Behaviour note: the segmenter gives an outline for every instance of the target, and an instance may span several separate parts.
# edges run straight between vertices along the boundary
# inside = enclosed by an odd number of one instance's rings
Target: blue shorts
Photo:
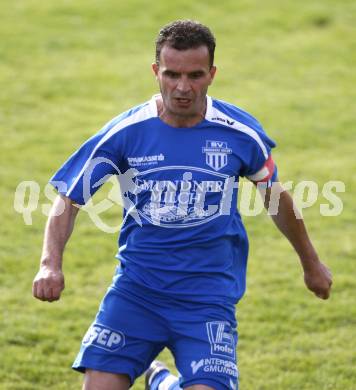
[[[84,372],[86,368],[107,372],[125,374],[129,376],[132,385],[137,377],[144,373],[156,356],[166,347],[173,353],[176,366],[180,374],[180,384],[182,388],[197,384],[204,384],[218,390],[237,389],[238,373],[236,361],[237,332],[234,306],[193,303],[161,296],[150,290],[134,283],[122,275],[108,290],[100,306],[98,314],[83,339],[80,351],[73,365],[74,369]]]

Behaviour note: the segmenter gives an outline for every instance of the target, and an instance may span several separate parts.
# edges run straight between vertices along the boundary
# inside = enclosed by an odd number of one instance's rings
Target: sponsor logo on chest
[[[208,222],[221,215],[229,215],[231,210],[231,201],[233,190],[235,184],[234,177],[212,171],[194,167],[174,166],[159,167],[140,172],[134,177],[135,191],[136,196],[134,202],[138,206],[137,211],[139,215],[153,224],[168,227],[186,227],[199,225]]]
[[[165,156],[161,153],[157,155],[148,155],[133,157],[129,157],[127,158],[128,162],[131,167],[135,167],[144,166],[155,165],[165,160]]]

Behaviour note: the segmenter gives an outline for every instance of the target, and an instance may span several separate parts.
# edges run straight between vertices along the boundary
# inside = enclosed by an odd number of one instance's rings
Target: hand
[[[32,292],[34,297],[40,300],[52,302],[60,299],[61,292],[63,291],[65,285],[64,282],[64,276],[62,270],[54,270],[46,266],[41,266],[41,267],[35,278],[33,282]]]
[[[318,297],[322,299],[328,299],[329,297],[332,284],[332,275],[329,269],[321,262],[317,261],[316,263],[308,264],[308,268],[304,270],[304,279],[305,283],[309,290],[311,290]]]

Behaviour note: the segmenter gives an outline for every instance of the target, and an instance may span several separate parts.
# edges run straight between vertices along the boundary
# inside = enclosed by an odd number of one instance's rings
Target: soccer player
[[[120,264],[95,318],[83,339],[80,351],[73,365],[74,369],[85,373],[83,388],[87,390],[129,389],[165,346],[171,350],[180,376],[179,387],[193,390],[238,388],[238,373],[236,362],[237,333],[234,307],[244,294],[248,248],[247,235],[236,207],[239,177],[247,177],[266,193],[265,202],[267,208],[273,200],[273,188],[279,195],[279,208],[272,218],[277,226],[292,244],[300,259],[307,287],[322,299],[328,299],[331,286],[331,273],[320,260],[308,236],[302,219],[295,213],[291,197],[279,184],[271,152],[275,144],[265,133],[258,120],[236,106],[206,95],[216,73],[214,62],[215,39],[210,30],[202,24],[188,20],[173,22],[160,30],[156,43],[156,59],[152,67],[160,89],[160,94],[114,118],[77,150],[52,177],[51,182],[59,192],[46,226],[40,269],[33,282],[33,295],[40,300],[53,301],[59,299],[64,286],[64,277],[61,269],[64,248],[72,232],[79,205],[84,205],[109,175],[116,175],[121,183],[125,206],[117,256]],[[165,368],[155,362],[149,371],[147,389],[178,387]]]

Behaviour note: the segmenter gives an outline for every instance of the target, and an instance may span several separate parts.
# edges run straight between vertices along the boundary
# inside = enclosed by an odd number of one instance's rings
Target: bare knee
[[[82,390],[128,390],[130,386],[130,381],[128,376],[124,374],[117,374],[99,371],[87,369],[84,376],[84,381]]]

